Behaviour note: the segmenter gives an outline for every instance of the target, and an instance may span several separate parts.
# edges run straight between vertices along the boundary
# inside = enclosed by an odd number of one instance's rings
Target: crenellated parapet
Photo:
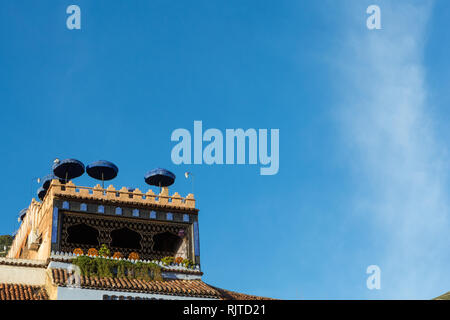
[[[51,196],[73,196],[86,199],[97,200],[116,201],[133,203],[158,205],[168,207],[176,207],[182,209],[195,209],[195,200],[193,194],[189,194],[185,197],[181,197],[179,193],[169,194],[169,189],[164,186],[159,194],[155,194],[151,189],[144,193],[138,189],[130,191],[125,187],[117,190],[113,185],[109,185],[105,190],[98,184],[93,187],[77,186],[71,181],[65,184],[60,183],[58,180],[52,180],[49,190],[46,197]]]

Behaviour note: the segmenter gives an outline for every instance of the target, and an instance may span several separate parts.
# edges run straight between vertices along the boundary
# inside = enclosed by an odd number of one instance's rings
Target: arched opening
[[[111,242],[112,247],[126,248],[133,249],[141,249],[141,245],[140,242],[142,238],[140,234],[127,228],[120,228],[122,229],[118,229],[111,232],[112,244]]]
[[[77,224],[79,225],[72,226],[68,228],[68,235],[67,243],[83,244],[88,245],[98,246],[98,239],[99,231],[96,229],[85,224]]]
[[[156,234],[153,238],[154,241],[153,250],[163,252],[167,252],[175,254],[179,248],[182,242],[181,238],[169,232],[163,232],[165,233]]]

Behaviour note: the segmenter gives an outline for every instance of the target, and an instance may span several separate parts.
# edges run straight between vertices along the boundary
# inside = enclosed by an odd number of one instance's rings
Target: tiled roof
[[[230,300],[264,300],[269,299],[261,297],[239,293],[213,287],[200,280],[167,280],[161,281],[153,280],[149,281],[137,279],[121,278],[101,278],[84,276],[80,276],[80,282],[79,284],[81,288],[127,292],[137,292],[153,294],[161,294],[179,296],[185,296],[195,298],[208,298]],[[59,286],[66,286],[69,275],[66,269],[51,269],[52,275],[53,283]]]
[[[46,261],[33,260],[21,259],[4,258],[0,258],[0,265],[23,266],[21,267],[31,267],[46,268],[48,264]]]
[[[211,286],[209,287],[213,288],[218,291],[220,295],[223,300],[274,300],[276,299],[251,295],[235,292]]]
[[[200,280],[181,280],[149,281],[137,279],[130,279],[125,277],[121,278],[114,278],[110,277],[106,278],[101,278],[84,276],[80,276],[80,285],[82,288],[97,289],[116,291],[122,291],[148,293],[195,297],[212,298],[220,298],[218,291],[212,288]],[[61,286],[66,286],[69,273],[64,269],[51,269],[54,284]]]
[[[44,288],[39,286],[35,286],[19,284],[8,284],[0,283],[0,300],[48,300],[48,296]]]

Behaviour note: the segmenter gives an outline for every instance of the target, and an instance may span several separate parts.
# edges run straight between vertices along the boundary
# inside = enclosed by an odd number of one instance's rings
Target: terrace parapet
[[[46,197],[51,194],[53,196],[74,196],[92,200],[119,201],[124,202],[155,205],[166,206],[170,206],[194,210],[196,201],[193,194],[189,194],[185,197],[181,197],[177,192],[169,196],[169,189],[164,186],[159,194],[155,194],[151,189],[144,193],[137,188],[130,192],[125,186],[118,190],[113,185],[109,185],[105,190],[98,184],[93,187],[77,186],[71,181],[65,184],[60,183],[58,180],[52,180],[49,190],[47,193]]]

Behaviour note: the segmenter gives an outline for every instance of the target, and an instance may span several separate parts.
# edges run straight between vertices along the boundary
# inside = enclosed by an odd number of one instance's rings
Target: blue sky
[[[0,3],[0,91],[2,167],[0,234],[12,233],[18,226],[17,213],[29,204],[39,186],[32,178],[47,175],[54,158],[76,158],[87,164],[99,159],[111,160],[119,166],[119,176],[112,182],[116,187],[133,186],[147,191],[142,175],[154,167],[165,167],[179,176],[171,190],[186,196],[193,188],[183,175],[186,170],[195,173],[195,193],[200,211],[201,260],[206,283],[245,293],[288,299],[429,299],[450,290],[450,224],[448,172],[449,104],[450,38],[446,13],[450,8],[448,1],[352,1],[114,1],[5,1]],[[276,176],[260,176],[259,165],[174,165],[171,161],[171,132],[179,127],[193,130],[193,120],[202,120],[204,129],[263,128],[280,130],[280,170]],[[365,9],[372,3],[381,7],[382,30],[367,30]],[[81,6],[82,30],[67,30],[65,9],[72,4]],[[366,267],[375,264],[381,268],[381,290],[366,289]],[[85,175],[74,183],[91,186],[97,183]]]

